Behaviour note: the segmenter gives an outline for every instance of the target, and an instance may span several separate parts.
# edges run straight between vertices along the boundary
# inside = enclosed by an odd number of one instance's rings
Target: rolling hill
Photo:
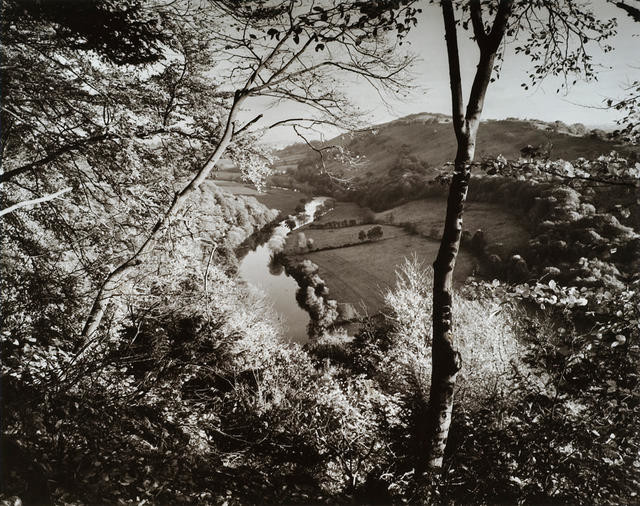
[[[357,175],[382,176],[400,165],[407,164],[436,168],[454,159],[456,144],[451,124],[451,118],[442,114],[418,113],[352,133],[344,134],[316,146],[338,145],[348,149],[350,153],[361,157],[355,168]],[[506,119],[484,121],[479,130],[476,154],[476,158],[501,155],[507,158],[517,158],[522,148],[528,145],[551,147],[551,158],[573,160],[580,157],[590,158],[614,150],[625,152],[633,149],[610,140],[602,129],[590,131],[580,124],[567,125],[559,121],[550,123],[534,120]],[[295,144],[277,152],[279,167],[291,170],[295,167],[301,169],[310,164],[315,165],[319,156],[305,144]],[[326,168],[340,171],[346,169],[339,160],[327,160]]]

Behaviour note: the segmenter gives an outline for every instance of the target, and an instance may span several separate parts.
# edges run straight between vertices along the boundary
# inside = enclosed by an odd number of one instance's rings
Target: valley
[[[6,0],[0,3],[2,72],[0,238],[0,414],[0,506],[121,504],[288,505],[637,504],[640,491],[640,89],[636,48],[640,30],[640,0],[544,2],[486,1],[206,0]]]

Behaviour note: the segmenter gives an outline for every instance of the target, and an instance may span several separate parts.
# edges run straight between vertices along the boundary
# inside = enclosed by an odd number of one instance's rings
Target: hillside
[[[358,164],[354,175],[382,176],[395,168],[402,169],[404,164],[424,169],[428,167],[434,168],[452,160],[455,154],[455,139],[451,125],[451,118],[442,114],[418,113],[356,132],[341,135],[321,145],[339,145],[348,149],[351,153],[365,158],[364,162]],[[545,147],[551,145],[551,157],[571,160],[581,157],[592,157],[615,150],[628,152],[629,148],[606,139],[606,133],[601,130],[588,131],[582,124],[568,125],[561,122],[547,123],[535,120],[506,119],[484,121],[479,131],[476,155],[479,158],[501,154],[507,158],[517,158],[522,148],[528,145]],[[276,152],[279,159],[278,167],[303,169],[317,163],[318,155],[304,144],[295,144]],[[329,169],[338,170],[342,168],[340,162],[330,160],[326,162]]]

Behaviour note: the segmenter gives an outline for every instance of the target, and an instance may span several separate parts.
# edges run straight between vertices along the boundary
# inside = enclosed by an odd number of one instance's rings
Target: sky
[[[605,54],[595,45],[591,52],[595,63],[601,65],[597,81],[581,82],[558,94],[559,78],[548,78],[540,85],[525,91],[521,86],[532,67],[526,56],[507,51],[500,78],[490,85],[485,102],[483,117],[487,119],[502,119],[508,117],[528,118],[549,121],[560,120],[568,124],[582,123],[589,127],[613,126],[620,113],[603,108],[605,99],[624,96],[624,85],[640,78],[640,23],[635,22],[622,11],[604,0],[592,0],[591,5],[598,16],[604,18],[616,17],[618,21],[617,35],[608,41],[616,49]],[[410,33],[405,46],[420,57],[412,71],[414,89],[409,97],[389,98],[387,107],[372,87],[366,83],[350,82],[346,92],[353,102],[369,113],[366,117],[367,123],[376,124],[418,112],[451,113],[448,67],[442,19],[437,5],[429,6],[425,0],[417,25]],[[474,41],[468,40],[468,32],[459,29],[458,33],[465,97],[468,92],[477,61],[477,49]],[[280,146],[301,141],[290,128],[277,128],[265,134],[264,141]],[[299,106],[294,104],[282,104],[265,112],[264,121],[273,122],[293,115]],[[324,136],[336,135],[336,131],[325,131]]]

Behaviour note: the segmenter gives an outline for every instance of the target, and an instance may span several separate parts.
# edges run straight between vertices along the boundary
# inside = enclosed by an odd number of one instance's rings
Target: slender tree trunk
[[[470,174],[469,163],[473,156],[473,149],[463,145],[459,147],[449,192],[444,230],[438,254],[434,264],[433,304],[432,369],[427,425],[429,433],[428,468],[435,469],[441,468],[449,430],[453,405],[453,396],[457,374],[461,366],[459,353],[455,349],[452,329],[453,315],[452,307],[453,295],[453,274],[458,253],[462,228],[462,216],[467,193]]]
[[[432,373],[426,421],[426,464],[428,469],[439,470],[442,466],[452,415],[454,393],[457,375],[462,365],[459,353],[456,349],[453,331],[453,276],[462,232],[463,214],[469,183],[471,163],[474,159],[476,138],[486,92],[489,84],[497,50],[504,34],[511,10],[512,0],[501,0],[491,32],[486,34],[482,20],[480,0],[470,0],[469,4],[476,41],[480,50],[479,62],[471,89],[467,107],[464,112],[461,73],[454,10],[451,0],[441,0],[448,56],[452,103],[452,120],[457,141],[457,150],[449,192],[443,234],[434,266],[432,329]]]
[[[208,160],[195,176],[180,192],[176,193],[171,204],[164,214],[158,221],[145,241],[128,259],[109,273],[101,285],[96,296],[81,335],[82,339],[79,345],[96,331],[100,324],[110,300],[116,294],[119,283],[123,276],[141,262],[142,255],[151,250],[161,236],[163,229],[184,204],[190,195],[203,183],[217,163],[233,137],[235,125],[235,120],[239,108],[246,96],[244,91],[237,91],[233,103],[227,118],[227,122],[222,136],[216,148]]]

